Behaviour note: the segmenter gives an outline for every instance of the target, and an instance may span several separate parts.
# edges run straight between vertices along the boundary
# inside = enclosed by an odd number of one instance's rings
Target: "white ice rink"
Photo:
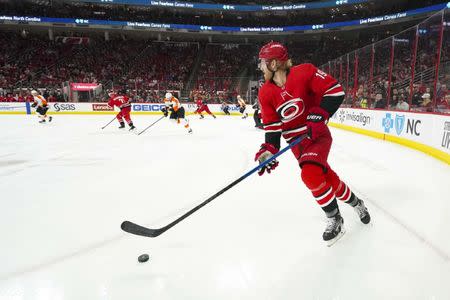
[[[192,135],[164,119],[141,136],[118,130],[116,121],[104,130],[99,129],[113,117],[56,115],[51,124],[39,125],[36,116],[2,115],[0,121],[0,300],[69,300],[215,299],[335,299],[418,299],[439,300],[450,299],[450,166],[421,153],[398,145],[335,129],[330,164],[366,203],[373,221],[371,226],[362,225],[351,208],[341,204],[347,234],[331,248],[326,247],[321,236],[325,226],[323,213],[301,181],[299,167],[290,151],[281,157],[279,167],[269,176],[253,175],[159,237],[145,238],[121,232],[121,221],[130,220],[146,226],[159,227],[173,220],[255,166],[253,158],[263,140],[263,132],[253,129],[253,120],[220,116],[216,119],[191,117]],[[141,130],[159,116],[134,116],[135,123]],[[137,257],[145,252],[151,256],[147,263],[137,263]]]

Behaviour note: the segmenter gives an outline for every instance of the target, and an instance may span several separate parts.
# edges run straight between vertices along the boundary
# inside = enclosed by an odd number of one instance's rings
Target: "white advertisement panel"
[[[29,106],[27,103],[23,102],[0,102],[0,114],[26,114],[29,110]]]
[[[426,113],[403,112],[397,111],[389,111],[362,109],[340,108],[331,119],[330,122],[368,130],[380,133],[389,136],[398,137],[430,146],[441,151],[450,154],[449,144],[450,134],[450,115],[441,115]]]
[[[68,114],[72,113],[76,114],[81,113],[93,114],[112,113],[119,110],[116,106],[113,110],[107,103],[67,103],[62,102],[58,103],[49,103],[49,113],[55,113]],[[161,113],[161,109],[164,107],[164,103],[132,103],[131,105],[132,113],[145,114],[154,114]],[[197,109],[197,105],[193,103],[182,103],[183,106],[188,114],[193,112]],[[220,104],[209,104],[208,106],[211,112],[217,114],[223,113]],[[239,114],[239,108],[233,104],[228,106],[231,114]],[[251,107],[251,105],[247,105],[246,112],[251,114],[255,111]]]

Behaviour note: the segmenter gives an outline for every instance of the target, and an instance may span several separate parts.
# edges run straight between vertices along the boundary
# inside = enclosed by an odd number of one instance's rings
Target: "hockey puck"
[[[147,262],[149,259],[149,255],[147,254],[143,254],[138,257],[138,261],[141,263]]]

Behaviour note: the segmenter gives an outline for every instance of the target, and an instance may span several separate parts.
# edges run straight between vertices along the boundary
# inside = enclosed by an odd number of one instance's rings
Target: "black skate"
[[[133,131],[136,127],[132,124],[131,123],[129,130],[129,131]]]
[[[45,123],[46,121],[47,120],[43,119],[38,122],[40,123]]]
[[[122,122],[118,128],[121,129],[125,128],[125,124],[123,123]]]
[[[200,115],[200,119],[204,119],[204,116],[202,115]]]
[[[215,120],[216,118],[216,116],[214,115],[212,115]]]
[[[49,122],[53,121],[52,120],[52,116],[49,116]]]
[[[323,240],[327,242],[327,246],[330,247],[336,242],[345,234],[345,230],[343,225],[344,221],[341,215],[339,213],[333,217],[329,218],[327,218],[327,225],[325,230],[323,234]]]
[[[192,129],[189,129],[188,132],[189,133],[191,134],[193,132]]]
[[[354,209],[357,213],[362,223],[366,224],[370,223],[371,219],[370,215],[367,209],[364,204],[363,200],[359,199],[357,204],[354,208]]]

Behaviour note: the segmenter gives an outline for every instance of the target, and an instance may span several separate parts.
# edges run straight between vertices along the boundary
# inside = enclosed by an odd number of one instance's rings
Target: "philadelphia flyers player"
[[[31,90],[31,94],[33,98],[33,102],[31,105],[32,107],[36,107],[36,111],[39,115],[40,120],[39,123],[45,123],[47,118],[48,104],[47,100],[35,90]],[[47,121],[51,122],[52,121],[52,117],[50,115]]]
[[[108,94],[110,98],[108,102],[108,105],[112,107],[117,106],[120,110],[116,117],[120,124],[119,129],[121,129],[125,128],[125,124],[124,120],[126,121],[130,128],[128,129],[131,131],[135,129],[135,127],[130,117],[131,107],[131,105],[130,100],[126,94],[126,91],[123,90],[116,94],[113,91]]]
[[[183,120],[183,123],[184,127],[188,130],[188,134],[193,132],[189,125],[189,121],[185,116],[185,110],[183,106],[181,105],[180,101],[169,92],[167,92],[163,101],[165,105],[165,106],[162,110],[163,114],[167,117],[170,111],[170,119],[176,121],[177,124],[181,124],[181,120]]]
[[[265,132],[265,141],[255,156],[255,161],[264,162],[279,151],[281,135],[285,138],[288,143],[302,135],[308,136],[291,149],[301,168],[301,177],[304,183],[327,216],[327,225],[323,234],[323,239],[330,246],[340,238],[345,232],[343,225],[344,222],[339,210],[338,201],[351,205],[357,213],[362,223],[366,224],[370,223],[370,215],[362,200],[358,198],[338,176],[328,163],[328,156],[332,142],[332,137],[327,124],[328,120],[337,110],[343,101],[345,94],[341,86],[334,78],[320,70],[311,64],[302,64],[293,66],[285,46],[277,42],[270,42],[262,47],[259,52],[260,68],[264,75],[265,82],[259,90],[259,99]],[[274,160],[259,171],[259,175],[273,171],[278,165],[278,161]]]
[[[246,111],[246,104],[244,99],[239,95],[237,95],[237,109],[238,107],[240,112],[243,116],[242,117],[242,119],[244,119],[248,117],[248,113]]]

